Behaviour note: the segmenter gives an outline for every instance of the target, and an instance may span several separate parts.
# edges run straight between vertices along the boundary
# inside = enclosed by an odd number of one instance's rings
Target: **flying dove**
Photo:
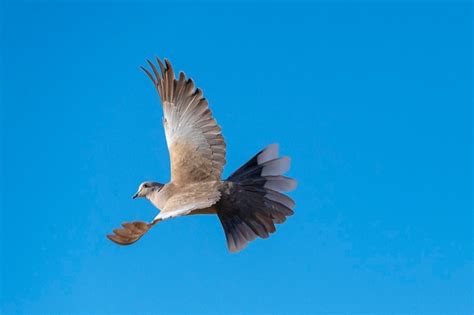
[[[163,108],[163,122],[171,165],[171,182],[164,184],[153,182],[142,182],[133,198],[147,198],[160,212],[150,223],[137,221],[129,223],[123,223],[121,228],[113,230],[114,234],[106,235],[110,240],[121,245],[129,245],[137,241],[160,221],[175,217],[199,214],[213,214],[219,217],[225,233],[228,249],[232,252],[239,252],[257,237],[268,238],[270,234],[275,232],[275,225],[285,222],[286,218],[294,213],[295,202],[283,193],[293,190],[296,186],[296,180],[283,176],[290,168],[290,158],[279,156],[278,144],[272,144],[259,152],[225,180],[221,178],[226,159],[226,146],[220,127],[212,115],[201,89],[197,88],[191,78],[187,79],[184,73],[180,72],[177,79],[169,61],[156,58],[159,69],[148,59],[151,71],[142,67],[157,89]]]

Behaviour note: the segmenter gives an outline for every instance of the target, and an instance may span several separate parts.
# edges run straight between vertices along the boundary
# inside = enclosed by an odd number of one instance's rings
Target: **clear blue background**
[[[2,3],[2,65],[1,284],[0,313],[31,313],[301,314],[326,313],[473,313],[472,127],[472,4],[471,3],[324,3],[304,4],[264,3],[258,4],[74,3],[46,2]],[[297,202],[296,214],[268,240],[257,240],[238,255],[228,253],[219,220],[213,216],[189,217],[164,222],[133,247],[118,247],[104,236],[123,221],[151,219],[157,212],[147,201],[130,199],[142,180],[168,181],[169,163],[161,121],[162,114],[157,95],[148,78],[138,68],[152,56],[169,57],[175,67],[193,77],[208,99],[229,145],[226,175],[269,143],[280,142],[283,153],[293,157],[291,175],[299,180],[299,187],[292,195]]]

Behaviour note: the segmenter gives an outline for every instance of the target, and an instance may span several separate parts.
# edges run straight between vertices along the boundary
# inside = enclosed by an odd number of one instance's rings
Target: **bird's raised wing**
[[[220,180],[225,161],[226,147],[220,128],[217,124],[200,89],[196,88],[192,79],[187,79],[183,72],[178,73],[180,78],[176,79],[171,64],[165,59],[165,65],[157,58],[156,60],[160,68],[161,74],[152,62],[148,60],[152,73],[142,66],[142,68],[153,82],[160,96],[164,114],[163,121],[170,158],[172,183],[183,184],[208,180]]]
[[[144,234],[148,232],[148,230],[161,220],[155,220],[150,223],[138,221],[127,223],[123,223],[121,228],[112,230],[114,234],[108,234],[107,238],[119,245],[129,245],[134,243],[140,239]]]

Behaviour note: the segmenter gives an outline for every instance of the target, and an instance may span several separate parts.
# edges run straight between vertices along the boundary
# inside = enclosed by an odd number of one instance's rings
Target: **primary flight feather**
[[[148,59],[149,69],[142,67],[157,89],[163,108],[163,122],[171,164],[171,181],[166,184],[151,182],[142,183],[133,198],[145,197],[161,212],[149,223],[137,221],[122,224],[122,228],[113,230],[114,234],[106,235],[110,240],[121,245],[128,245],[137,241],[152,227],[162,220],[174,217],[198,214],[217,214],[223,226],[229,250],[233,252],[239,251],[257,237],[266,238],[275,231],[275,224],[284,222],[287,216],[293,215],[294,201],[283,193],[293,190],[296,186],[296,180],[283,176],[290,166],[290,158],[278,156],[278,144],[273,144],[262,150],[225,180],[221,179],[222,171],[226,161],[226,146],[220,127],[212,116],[208,103],[200,89],[196,88],[192,79],[187,79],[184,73],[180,72],[177,79],[169,61],[156,58],[157,66]]]

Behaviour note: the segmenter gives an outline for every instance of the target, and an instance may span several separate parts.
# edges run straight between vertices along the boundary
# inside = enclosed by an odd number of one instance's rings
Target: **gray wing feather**
[[[220,128],[213,117],[206,100],[203,96],[202,89],[196,88],[192,79],[186,79],[185,73],[181,72],[176,80],[174,71],[169,61],[165,59],[163,63],[158,57],[156,61],[160,70],[148,59],[148,63],[152,72],[143,67],[142,68],[154,84],[159,94],[163,107],[164,118],[163,120],[167,143],[170,153],[172,181],[176,183],[188,183],[206,180],[219,180],[226,160],[226,145]]]

